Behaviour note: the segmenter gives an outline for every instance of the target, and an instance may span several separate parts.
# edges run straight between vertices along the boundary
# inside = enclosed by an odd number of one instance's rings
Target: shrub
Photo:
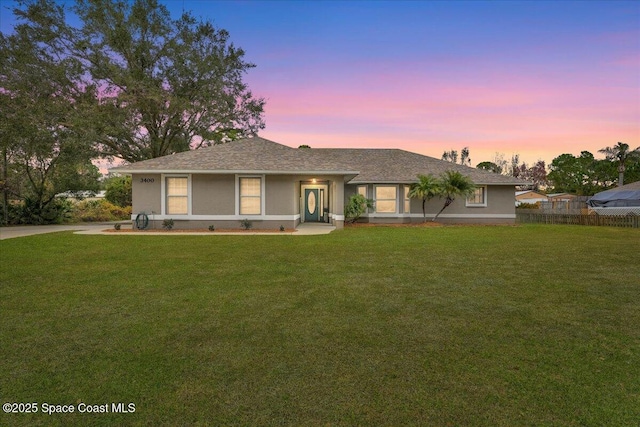
[[[115,177],[107,179],[105,186],[105,199],[111,203],[118,206],[123,207],[132,206],[132,184],[131,177],[127,176],[128,177]]]
[[[167,230],[171,230],[174,226],[174,220],[170,218],[169,219],[165,219],[162,224],[163,228]]]
[[[215,231],[215,227],[212,223],[212,225],[209,225],[208,229],[210,230],[208,231],[213,231],[211,232]]]
[[[43,206],[39,200],[27,197],[20,203],[14,206],[9,213],[15,215],[13,222],[19,224],[32,224],[36,225],[47,224],[57,224],[67,222],[72,219],[72,214],[73,206],[72,202],[64,198],[55,198]]]
[[[528,203],[524,202],[522,203],[521,203],[515,208],[520,209],[538,209],[540,208],[540,204],[538,203]]]
[[[119,230],[121,229],[121,225],[120,223],[116,223],[115,225],[114,223],[114,228],[115,230]]]
[[[251,221],[247,219],[244,219],[240,221],[241,229],[242,227],[245,231],[246,230],[252,229],[253,226],[252,221]]]
[[[362,194],[353,194],[349,199],[347,204],[344,209],[345,217],[349,223],[353,223],[357,221],[361,216],[361,215],[365,213],[367,208],[373,208],[373,200],[365,198]]]
[[[99,222],[110,221],[127,220],[131,218],[131,206],[123,207],[117,206],[105,200],[85,200],[75,204],[73,207],[73,218],[75,221],[88,222]]]
[[[280,228],[279,228],[281,232],[284,232],[285,231],[285,227],[282,225],[280,225]]]

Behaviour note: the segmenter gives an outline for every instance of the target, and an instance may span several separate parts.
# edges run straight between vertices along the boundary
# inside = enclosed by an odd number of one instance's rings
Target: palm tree
[[[419,182],[412,184],[408,196],[411,198],[417,198],[422,199],[422,206],[424,222],[426,222],[426,202],[435,196],[440,194],[439,193],[440,186],[437,178],[430,174],[428,175],[418,175]]]
[[[623,186],[625,166],[627,160],[640,159],[640,146],[630,152],[628,143],[619,142],[612,147],[608,147],[598,150],[600,153],[604,153],[607,160],[612,161],[617,161],[619,174],[618,186]]]
[[[440,184],[440,194],[446,197],[444,206],[433,219],[434,222],[440,214],[454,201],[456,196],[462,196],[467,197],[474,193],[476,187],[470,178],[467,177],[456,171],[450,170],[444,173],[441,177]]]

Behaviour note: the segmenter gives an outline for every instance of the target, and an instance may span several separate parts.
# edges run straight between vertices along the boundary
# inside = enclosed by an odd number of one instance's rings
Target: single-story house
[[[553,202],[570,202],[574,200],[577,196],[573,194],[567,193],[549,193],[551,194],[547,194],[548,201]]]
[[[522,191],[516,191],[515,196],[516,200],[515,205],[519,206],[523,203],[535,204],[535,203],[548,201],[547,195],[538,192],[533,190],[524,190]]]
[[[471,178],[478,188],[469,199],[456,199],[439,218],[442,222],[465,223],[515,223],[514,186],[527,184],[519,179],[461,165],[398,149],[330,149],[292,148],[256,136],[192,151],[178,153],[114,168],[113,172],[131,175],[133,196],[132,220],[142,213],[158,227],[164,219],[173,219],[176,228],[238,228],[240,220],[249,219],[256,229],[296,228],[301,222],[328,222],[339,228],[344,224],[344,207],[351,195],[360,193],[373,200],[376,206],[361,219],[368,222],[389,223],[422,222],[422,200],[408,198],[409,186],[417,181],[417,174],[439,175],[447,170],[456,170]],[[443,200],[435,198],[427,203],[427,218],[433,218],[443,205]]]
[[[631,214],[640,215],[640,180],[632,183],[600,192],[591,197],[587,202],[590,209],[601,215],[626,215]]]

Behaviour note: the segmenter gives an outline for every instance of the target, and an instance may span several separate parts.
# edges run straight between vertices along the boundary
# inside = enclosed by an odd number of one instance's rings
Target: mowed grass
[[[91,236],[62,233],[0,241],[0,400],[60,404],[135,403],[135,414],[0,414],[0,425],[367,425],[510,426],[517,425],[582,426],[637,426],[640,421],[640,230],[595,227],[533,225],[512,227],[355,228],[320,236]]]

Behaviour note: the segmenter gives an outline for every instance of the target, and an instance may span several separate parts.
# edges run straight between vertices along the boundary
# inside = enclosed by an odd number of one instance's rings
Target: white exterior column
[[[333,220],[332,222],[336,229],[342,229],[344,226],[344,180],[342,177],[338,177],[331,181],[332,197],[332,208]]]

